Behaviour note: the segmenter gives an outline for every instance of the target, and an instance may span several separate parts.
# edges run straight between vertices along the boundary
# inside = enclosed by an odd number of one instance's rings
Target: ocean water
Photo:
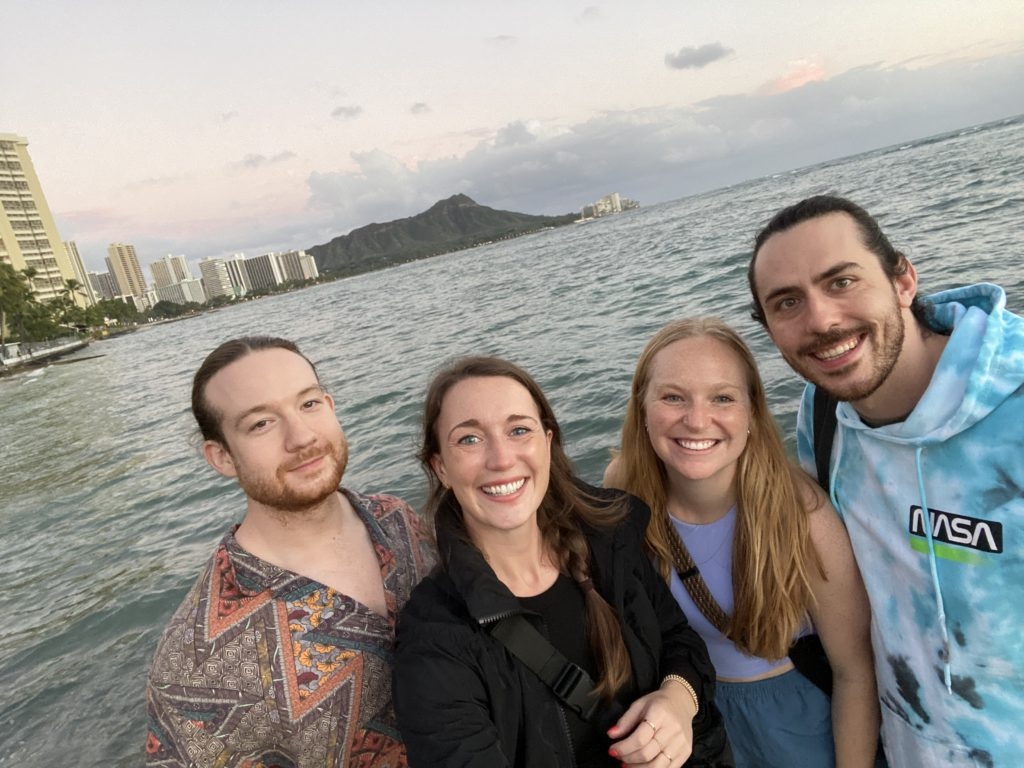
[[[234,486],[206,467],[195,449],[189,406],[190,377],[207,352],[226,338],[259,332],[293,338],[318,363],[350,442],[351,459],[344,483],[359,490],[393,492],[419,505],[425,482],[414,460],[422,395],[432,372],[448,357],[472,352],[505,355],[534,373],[553,403],[580,475],[597,483],[617,437],[635,359],[652,331],[674,318],[715,313],[741,330],[758,356],[774,411],[786,432],[791,431],[801,385],[747,313],[746,265],[753,235],[774,211],[812,193],[833,192],[851,197],[879,217],[893,242],[916,263],[923,293],[981,280],[1004,284],[1013,310],[1024,309],[1024,116],[786,173],[580,225],[566,227],[244,304],[93,345],[69,362],[0,380],[0,764],[30,768],[142,765],[145,672],[163,625],[200,570],[220,535],[243,514],[244,499]]]

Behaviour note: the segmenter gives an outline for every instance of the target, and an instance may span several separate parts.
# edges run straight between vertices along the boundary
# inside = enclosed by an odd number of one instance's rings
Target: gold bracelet
[[[669,674],[664,677],[662,683],[669,681],[673,681],[682,685],[688,692],[692,698],[695,708],[694,717],[700,711],[699,702],[697,694],[691,683],[681,676],[674,674]]]

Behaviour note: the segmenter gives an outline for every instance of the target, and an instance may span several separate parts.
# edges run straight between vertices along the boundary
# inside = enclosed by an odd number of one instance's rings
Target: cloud
[[[506,44],[514,42],[517,38],[515,36],[504,34],[486,38],[492,42],[500,44]]]
[[[426,161],[409,168],[381,151],[351,155],[358,168],[353,172],[320,172],[309,177],[310,209],[321,216],[320,224],[337,234],[372,221],[385,221],[415,213],[460,190],[485,206],[535,213],[562,213],[614,190],[649,204],[1014,114],[1024,113],[1024,93],[1019,89],[1024,53],[983,61],[959,61],[915,69],[876,66],[862,67],[786,90],[722,96],[687,107],[664,107],[605,113],[580,124],[555,129],[535,121],[514,121],[495,131],[462,156]]]
[[[484,205],[527,212],[566,213],[614,189],[633,197],[635,176],[662,176],[676,172],[665,160],[668,151],[678,152],[680,146],[694,145],[695,153],[714,142],[713,132],[697,124],[690,109],[670,112],[652,111],[611,113],[565,130],[544,132],[517,121],[506,126],[464,156],[424,162],[411,169],[379,151],[351,155],[359,168],[354,172],[312,174],[309,179],[311,209],[326,215],[325,224],[333,223],[335,235],[371,221],[384,221],[419,212],[437,200],[461,191]],[[678,154],[677,166],[687,159]]]
[[[537,139],[523,121],[518,121],[509,124],[498,131],[493,143],[497,147],[505,147],[532,143]]]
[[[792,63],[789,70],[764,84],[758,89],[758,93],[776,94],[795,89],[812,82],[824,80],[825,76],[824,67],[818,63],[806,60],[800,60]]]
[[[183,181],[187,181],[190,177],[187,175],[176,175],[178,176],[149,177],[124,184],[120,189],[131,192],[151,188],[163,188],[170,187]]]
[[[599,6],[590,5],[585,7],[581,13],[580,18],[583,21],[594,21],[600,19],[602,15]]]
[[[378,148],[350,154],[351,170],[321,169],[306,176],[304,187],[293,189],[282,175],[292,166],[272,164],[273,157],[250,155],[239,166],[263,168],[258,194],[272,198],[292,194],[290,208],[252,197],[256,184],[234,185],[230,194],[241,203],[233,209],[210,210],[209,199],[191,201],[166,224],[171,193],[181,197],[192,188],[186,179],[166,190],[156,187],[138,192],[139,206],[118,219],[103,210],[58,213],[61,234],[77,241],[82,252],[103,254],[109,241],[133,242],[147,253],[185,252],[189,257],[243,251],[250,253],[311,246],[369,223],[387,221],[421,212],[438,200],[460,191],[490,207],[533,213],[566,213],[614,190],[647,205],[1024,112],[1024,93],[1019,86],[1024,67],[1024,51],[982,60],[954,60],[926,66],[864,66],[788,88],[721,96],[688,106],[611,111],[569,126],[524,118],[479,135],[471,151],[408,165]]]
[[[261,154],[253,153],[249,153],[241,160],[231,164],[229,167],[234,168],[255,169],[269,165],[289,160],[296,157],[296,153],[286,150],[269,157]]]
[[[682,47],[677,54],[669,53],[665,55],[665,65],[673,69],[700,69],[733,53],[733,50],[725,47],[720,42],[715,42],[696,47]]]
[[[331,117],[338,118],[351,119],[356,117],[363,112],[363,107],[356,105],[342,105],[335,108],[331,113]]]
[[[431,112],[429,105],[424,102],[416,102],[411,106],[409,110],[411,114],[416,115],[425,114]]]
[[[383,222],[420,212],[445,195],[423,187],[423,178],[396,159],[378,149],[366,152],[352,153],[351,157],[358,169],[351,173],[313,172],[307,180],[310,193],[308,209],[315,224],[309,245],[325,242],[356,227],[376,221]]]
[[[235,118],[239,117],[239,112],[231,110],[233,111],[224,112],[220,113],[220,119],[222,122],[226,122]]]

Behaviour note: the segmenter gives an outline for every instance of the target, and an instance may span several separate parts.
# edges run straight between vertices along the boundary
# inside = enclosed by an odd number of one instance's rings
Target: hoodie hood
[[[986,417],[1024,384],[1024,328],[1017,317],[1005,311],[1006,298],[1002,287],[984,283],[940,292],[923,300],[931,309],[933,327],[953,330],[927,389],[906,421],[872,429],[863,422],[849,403],[841,403],[837,410],[838,419],[843,426],[855,430],[871,430],[873,438],[899,443],[925,446],[943,441],[968,429]]]

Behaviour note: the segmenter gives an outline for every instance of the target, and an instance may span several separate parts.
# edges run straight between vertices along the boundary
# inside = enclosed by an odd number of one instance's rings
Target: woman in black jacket
[[[465,358],[437,374],[427,393],[421,459],[430,479],[429,513],[433,513],[442,565],[415,590],[399,620],[394,679],[394,703],[411,766],[530,767],[625,765],[658,768],[732,765],[720,716],[712,701],[714,674],[703,644],[640,548],[649,510],[633,496],[586,487],[574,479],[554,414],[535,381],[518,367],[497,358]]]

